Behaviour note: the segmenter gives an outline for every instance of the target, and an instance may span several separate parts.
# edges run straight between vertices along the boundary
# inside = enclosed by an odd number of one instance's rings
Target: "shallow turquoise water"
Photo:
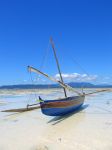
[[[0,94],[0,110],[10,109],[17,108],[24,108],[28,104],[38,103],[38,96],[40,96],[44,99],[54,99],[58,98],[63,97],[63,90],[57,89],[45,89],[41,90],[37,90],[33,93],[29,90],[30,91],[25,90],[19,91],[18,90],[12,91],[2,91],[2,94]],[[89,114],[89,112],[91,109],[93,107],[100,110],[102,112],[99,113],[103,112],[107,113],[108,112],[112,113],[112,92],[105,92],[101,93],[97,93],[86,97],[85,102],[85,104],[88,104],[88,108],[86,110]],[[86,93],[97,90],[98,89],[86,89],[85,92]],[[74,95],[74,93],[70,93],[67,95]]]

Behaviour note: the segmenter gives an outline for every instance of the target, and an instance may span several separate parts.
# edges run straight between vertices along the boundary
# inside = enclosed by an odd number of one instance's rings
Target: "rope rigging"
[[[47,50],[46,48],[41,62],[39,69],[40,67],[40,70],[43,70],[44,67],[47,59],[48,58],[48,54],[50,45],[50,40],[48,43]],[[32,84],[32,85],[36,85],[36,84],[33,78],[32,73],[29,69],[30,80]],[[40,102],[39,98],[38,98],[36,89],[33,89],[33,91],[36,101]],[[29,104],[30,100],[31,102],[32,96],[31,98],[32,93],[31,95],[30,93],[27,106],[32,106],[30,105]],[[38,77],[40,80],[39,76],[40,77],[39,73],[36,77],[36,81]]]

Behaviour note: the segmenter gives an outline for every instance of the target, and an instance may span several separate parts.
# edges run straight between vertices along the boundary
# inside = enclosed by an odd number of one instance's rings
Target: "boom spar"
[[[60,81],[59,81],[52,77],[44,73],[39,70],[34,68],[35,67],[28,66],[28,71],[38,73],[36,74],[40,74],[46,77],[50,80],[57,83],[62,87],[68,89],[70,91],[72,91],[76,93],[81,96],[83,95],[79,92],[75,90],[75,89],[68,85]]]

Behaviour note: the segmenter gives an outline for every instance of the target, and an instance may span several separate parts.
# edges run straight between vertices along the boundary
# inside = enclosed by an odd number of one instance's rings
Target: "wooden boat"
[[[72,112],[78,109],[83,105],[85,97],[85,94],[84,93],[80,93],[78,92],[74,89],[68,85],[63,82],[63,80],[60,69],[59,64],[56,53],[54,46],[54,44],[52,39],[51,37],[51,41],[50,39],[52,46],[53,50],[57,65],[58,70],[60,75],[60,80],[62,81],[59,81],[36,69],[32,67],[28,66],[28,70],[31,72],[33,72],[43,75],[51,80],[60,84],[63,88],[65,96],[64,98],[55,100],[42,100],[39,96],[40,101],[40,105],[42,113],[46,115],[53,116],[59,116],[67,114]],[[70,90],[71,92],[71,90],[78,94],[78,96],[68,97],[67,98],[66,89]]]
[[[77,96],[69,97],[57,100],[46,100],[42,102],[40,102],[41,110],[43,114],[51,116],[59,116],[67,114],[79,109],[82,105],[83,105],[85,96],[83,95],[81,96]]]

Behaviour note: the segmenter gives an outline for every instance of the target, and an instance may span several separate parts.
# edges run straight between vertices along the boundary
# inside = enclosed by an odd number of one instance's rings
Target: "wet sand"
[[[77,112],[67,115],[63,117],[54,117],[46,116],[42,114],[40,109],[29,112],[20,113],[16,114],[8,113],[4,113],[0,112],[0,150],[75,150],[73,149],[82,150],[112,150],[112,92],[104,92],[106,93],[101,93],[86,97],[85,103],[81,109]],[[15,107],[20,106],[24,106],[27,100],[25,94],[24,97],[20,93],[19,97],[12,95],[12,97],[0,97],[0,106],[1,110],[15,106]],[[52,90],[48,91],[48,90],[41,91],[45,96],[47,92],[49,97],[56,94],[58,90],[60,97],[62,93],[59,93],[58,89],[56,90]]]

